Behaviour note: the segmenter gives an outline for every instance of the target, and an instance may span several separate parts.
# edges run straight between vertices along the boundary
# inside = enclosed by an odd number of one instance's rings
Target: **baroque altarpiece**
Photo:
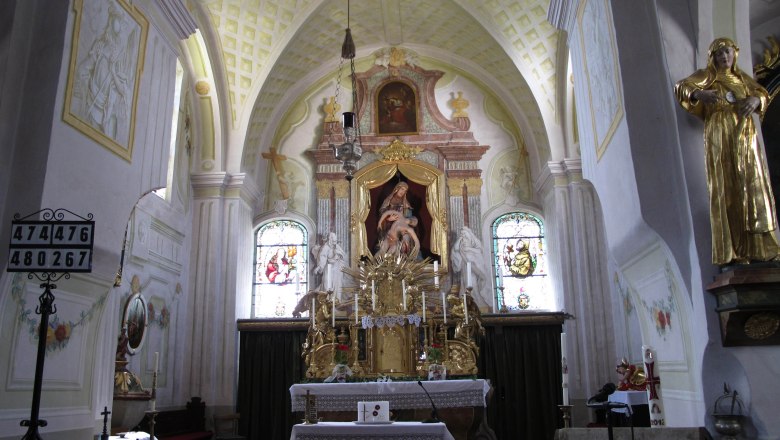
[[[348,252],[345,264],[322,272],[323,281],[300,300],[295,314],[310,311],[309,333],[303,348],[309,378],[324,378],[332,374],[335,365],[345,363],[356,377],[399,376],[422,376],[434,362],[446,366],[449,376],[477,375],[478,335],[482,330],[480,311],[474,299],[478,293],[452,280],[449,247],[456,232],[465,226],[479,231],[480,207],[479,198],[483,183],[478,163],[490,146],[480,144],[469,130],[468,103],[460,92],[448,102],[452,118],[446,118],[436,103],[435,86],[444,73],[419,67],[412,53],[399,48],[378,50],[374,66],[356,76],[357,101],[355,106],[363,155],[353,179],[348,181],[331,147],[345,142],[338,116],[339,105],[332,100],[326,106],[320,142],[310,153],[316,165],[317,205],[317,232],[320,237],[334,237]],[[341,276],[336,292],[330,279]]]

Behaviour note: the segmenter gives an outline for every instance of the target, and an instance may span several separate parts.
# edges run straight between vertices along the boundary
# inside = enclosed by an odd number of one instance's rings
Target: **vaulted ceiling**
[[[536,149],[536,157],[549,158],[549,123],[555,119],[558,49],[560,33],[546,21],[549,0],[353,0],[349,6],[349,24],[358,50],[357,58],[366,57],[381,47],[401,46],[464,71],[493,90],[523,129],[527,147]],[[259,150],[267,147],[274,126],[283,112],[307,87],[336,70],[347,21],[347,0],[200,0],[207,11],[219,48],[222,68],[229,93],[230,127],[242,136],[244,168],[251,168]]]

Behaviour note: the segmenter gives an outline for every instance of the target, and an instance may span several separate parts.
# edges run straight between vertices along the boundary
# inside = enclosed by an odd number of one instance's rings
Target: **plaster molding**
[[[194,18],[181,0],[156,0],[155,3],[169,23],[177,38],[181,40],[187,39],[191,35],[197,31],[197,25]]]
[[[573,30],[576,23],[576,14],[579,4],[579,0],[551,0],[549,5],[547,17],[548,22],[558,29],[562,30],[567,32],[567,40],[573,34]]]

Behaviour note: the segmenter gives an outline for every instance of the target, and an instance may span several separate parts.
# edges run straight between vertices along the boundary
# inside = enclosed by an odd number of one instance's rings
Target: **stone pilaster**
[[[191,267],[188,297],[187,318],[193,331],[183,339],[190,346],[177,351],[177,355],[186,357],[181,364],[181,382],[188,396],[198,395],[213,405],[230,406],[235,400],[234,392],[237,368],[237,351],[235,335],[236,319],[250,317],[251,285],[246,280],[250,280],[251,265],[245,263],[252,260],[252,242],[247,238],[252,236],[252,208],[258,195],[252,182],[245,181],[246,175],[235,175],[220,172],[192,175],[194,200],[193,205],[192,248],[195,253],[191,258]]]
[[[596,393],[604,383],[614,381],[615,352],[613,319],[603,222],[595,192],[591,184],[583,180],[580,161],[571,159],[560,162],[549,162],[547,172],[542,178],[540,193],[544,194],[544,211],[546,215],[547,232],[546,237],[550,259],[550,273],[557,291],[561,293],[563,310],[575,316],[575,320],[567,320],[563,329],[567,333],[569,370],[569,387],[572,399],[585,400]]]

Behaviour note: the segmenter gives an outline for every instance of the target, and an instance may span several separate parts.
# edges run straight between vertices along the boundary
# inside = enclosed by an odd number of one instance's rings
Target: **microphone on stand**
[[[418,380],[417,382],[419,386],[423,389],[425,393],[428,397],[430,401],[432,406],[432,410],[430,418],[426,419],[421,423],[441,423],[438,417],[437,410],[433,400],[423,385],[421,381]]]

